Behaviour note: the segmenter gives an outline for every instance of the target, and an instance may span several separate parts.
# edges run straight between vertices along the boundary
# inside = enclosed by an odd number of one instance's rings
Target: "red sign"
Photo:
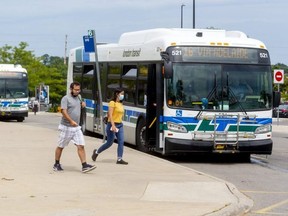
[[[274,83],[277,84],[284,83],[284,70],[281,70],[277,69],[279,70],[274,70]]]
[[[279,71],[278,70],[275,74],[275,77],[276,81],[280,82],[282,80],[283,76],[281,72]]]

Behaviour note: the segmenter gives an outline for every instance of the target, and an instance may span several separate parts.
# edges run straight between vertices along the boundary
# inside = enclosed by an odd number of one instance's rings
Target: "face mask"
[[[124,95],[120,95],[119,98],[120,102],[121,101],[124,99]]]

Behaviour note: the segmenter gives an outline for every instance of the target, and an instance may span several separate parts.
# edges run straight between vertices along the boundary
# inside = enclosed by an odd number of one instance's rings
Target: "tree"
[[[50,102],[53,104],[59,104],[61,98],[66,92],[66,76],[67,66],[63,64],[64,60],[63,58],[50,56],[46,54],[41,57],[36,57],[32,51],[27,51],[28,44],[24,42],[20,42],[19,45],[14,47],[6,45],[0,49],[0,63],[9,64],[19,64],[26,68],[28,72],[29,90],[31,92],[31,96],[35,96],[35,87],[39,86],[39,84],[44,83],[45,85],[49,85],[50,93]]]

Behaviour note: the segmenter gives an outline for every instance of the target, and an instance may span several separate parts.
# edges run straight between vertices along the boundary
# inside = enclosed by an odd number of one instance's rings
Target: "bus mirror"
[[[170,60],[169,53],[167,52],[161,52],[160,54],[162,58],[164,61],[164,77],[167,79],[171,79],[173,77],[173,73],[172,62]]]
[[[273,107],[278,107],[280,105],[281,99],[281,93],[278,91],[274,91],[273,94]]]
[[[164,61],[164,77],[167,79],[171,79],[173,76],[173,71],[172,62],[170,61]]]

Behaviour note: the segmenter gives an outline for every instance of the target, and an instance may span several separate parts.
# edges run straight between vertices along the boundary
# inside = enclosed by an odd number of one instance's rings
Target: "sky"
[[[183,9],[183,28],[193,28],[193,0],[162,0],[160,1],[150,0],[32,0],[27,1],[21,0],[10,0],[1,5],[0,10],[0,47],[5,45],[18,46],[20,42],[25,42],[29,45],[27,49],[33,51],[34,55],[39,57],[45,54],[52,56],[56,56],[65,57],[65,46],[68,54],[69,49],[83,45],[83,35],[87,35],[87,30],[92,29],[96,31],[96,42],[117,43],[121,34],[127,32],[155,28],[181,28],[181,5],[184,4]],[[260,40],[266,45],[269,52],[272,64],[282,63],[288,65],[288,43],[286,42],[288,29],[288,24],[286,16],[288,8],[288,0],[195,0],[195,28],[202,28],[213,27],[219,29],[242,31],[252,38]]]

